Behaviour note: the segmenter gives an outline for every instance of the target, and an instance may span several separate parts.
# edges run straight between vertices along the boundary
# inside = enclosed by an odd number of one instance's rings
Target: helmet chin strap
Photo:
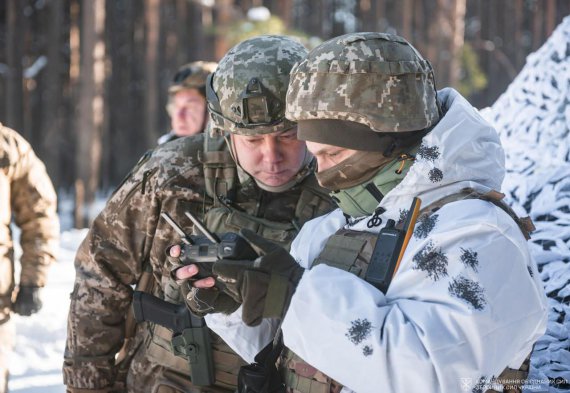
[[[305,154],[300,168],[296,175],[291,178],[288,182],[278,186],[271,186],[264,183],[245,171],[240,164],[235,148],[230,137],[226,134],[224,138],[229,147],[230,153],[236,164],[239,180],[242,184],[249,180],[253,179],[259,187],[263,190],[274,193],[280,193],[289,190],[304,180],[314,169],[315,165],[313,164],[314,159],[305,145]]]

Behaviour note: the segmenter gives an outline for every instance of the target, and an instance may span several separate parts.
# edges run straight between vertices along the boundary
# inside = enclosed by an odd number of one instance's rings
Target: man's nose
[[[181,120],[184,120],[186,116],[186,108],[182,107],[177,109],[176,114],[177,118]]]
[[[279,162],[283,159],[283,155],[281,150],[282,148],[278,141],[274,138],[267,138],[264,142],[262,150],[263,157],[265,162],[272,163]]]

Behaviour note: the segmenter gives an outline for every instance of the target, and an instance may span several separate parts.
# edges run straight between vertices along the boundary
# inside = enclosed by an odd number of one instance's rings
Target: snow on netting
[[[566,17],[549,39],[539,50],[528,56],[526,65],[507,90],[492,106],[482,111],[483,116],[494,125],[500,134],[507,156],[507,176],[503,185],[503,191],[514,208],[522,216],[530,215],[538,229],[532,235],[531,250],[536,259],[549,301],[549,320],[546,334],[537,342],[531,359],[532,369],[527,392],[560,392],[570,390],[570,195],[570,17]],[[541,386],[536,385],[538,380],[544,381]]]

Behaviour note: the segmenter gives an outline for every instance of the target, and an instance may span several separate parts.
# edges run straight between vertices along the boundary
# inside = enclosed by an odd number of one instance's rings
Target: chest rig
[[[339,230],[328,239],[323,249],[314,261],[312,266],[324,264],[352,273],[364,280],[379,234],[369,232],[344,229]],[[304,361],[290,349],[285,348],[279,360],[281,366],[280,368],[288,393],[338,393],[343,386]],[[495,205],[508,214],[517,224],[525,238],[530,240],[530,234],[535,228],[529,217],[519,218],[513,210],[503,201],[504,195],[496,191],[482,194],[468,187],[459,192],[440,199],[421,209],[417,220],[429,217],[446,204],[462,200],[473,199],[485,200]],[[499,384],[503,381],[509,381],[509,390],[504,390],[513,393],[520,393],[525,380],[528,376],[530,358],[530,354],[519,370],[507,368],[494,381]],[[399,221],[395,227],[401,229],[404,221]],[[517,385],[512,385],[514,380],[521,382]],[[493,393],[495,390],[487,390],[487,393]]]
[[[204,149],[198,157],[203,166],[206,193],[213,201],[212,207],[208,209],[204,217],[204,222],[211,231],[216,233],[237,232],[243,228],[250,229],[266,239],[273,241],[288,249],[292,241],[304,223],[317,216],[332,210],[333,205],[327,192],[319,186],[313,173],[314,163],[303,169],[306,174],[299,184],[282,193],[273,193],[259,189],[252,178],[240,181],[237,166],[228,148],[226,141],[221,137],[207,136],[204,141]]]

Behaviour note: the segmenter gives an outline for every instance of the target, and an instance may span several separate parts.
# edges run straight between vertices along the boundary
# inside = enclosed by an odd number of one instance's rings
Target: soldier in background
[[[206,88],[214,133],[202,133],[166,143],[143,157],[132,173],[113,195],[90,229],[76,256],[76,277],[68,321],[68,334],[63,371],[68,392],[134,392],[139,393],[234,392],[237,381],[237,373],[243,362],[219,337],[211,335],[216,383],[204,388],[191,385],[189,361],[173,354],[171,347],[172,331],[148,322],[137,324],[135,332],[129,333],[127,314],[133,299],[133,286],[172,303],[182,304],[184,299],[170,274],[170,264],[165,254],[165,248],[181,238],[160,215],[167,212],[189,234],[193,234],[193,224],[183,213],[190,212],[202,219],[210,231],[218,233],[235,232],[247,228],[288,248],[299,229],[305,222],[332,209],[332,203],[326,192],[318,185],[314,175],[315,162],[303,142],[296,140],[296,124],[284,118],[286,92],[291,68],[306,55],[306,49],[296,41],[284,36],[261,36],[239,43],[224,56]],[[226,304],[232,312],[235,304],[215,295],[217,304]]]
[[[0,124],[0,393],[7,392],[8,370],[8,357],[13,348],[14,338],[13,325],[9,322],[11,311],[23,316],[29,316],[39,311],[42,306],[40,288],[45,287],[48,268],[54,261],[59,235],[59,221],[56,212],[57,204],[56,195],[43,163],[37,158],[28,142],[16,132]],[[14,266],[14,253],[12,236],[10,226],[13,214],[15,224],[21,229],[20,242],[23,253],[20,259],[21,269],[19,284],[16,289]]]
[[[207,76],[216,69],[217,64],[213,62],[196,61],[185,65],[179,68],[172,81],[168,91],[168,100],[166,108],[171,120],[171,131],[158,139],[158,144],[162,144],[180,137],[192,135],[203,132],[206,127],[208,117],[206,107],[205,86]]]

